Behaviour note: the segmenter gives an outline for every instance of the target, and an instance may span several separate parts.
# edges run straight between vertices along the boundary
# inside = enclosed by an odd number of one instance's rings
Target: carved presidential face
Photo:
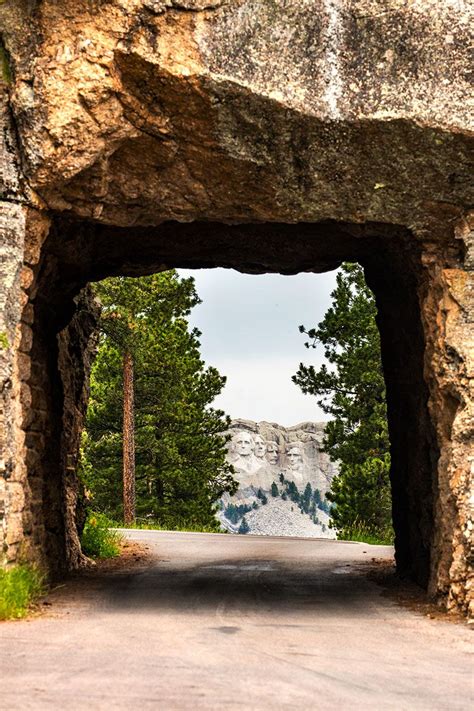
[[[303,459],[302,452],[300,448],[296,446],[291,446],[293,447],[288,448],[286,452],[290,470],[300,470],[303,465]]]
[[[279,455],[278,446],[275,442],[269,441],[266,446],[267,453],[266,455],[267,461],[271,464],[277,464],[279,459]]]
[[[265,453],[265,444],[263,438],[259,435],[257,435],[254,439],[254,452],[255,456],[262,459]]]
[[[240,456],[247,457],[245,456],[250,456],[253,450],[253,441],[250,435],[247,432],[243,431],[237,434],[234,439],[235,452]]]

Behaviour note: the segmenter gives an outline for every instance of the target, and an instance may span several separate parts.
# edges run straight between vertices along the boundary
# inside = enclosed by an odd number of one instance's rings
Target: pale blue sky
[[[330,303],[330,292],[334,289],[336,272],[287,276],[271,274],[259,275],[245,275],[228,269],[208,269],[204,270],[178,270],[182,276],[192,275],[195,279],[197,291],[203,302],[192,311],[190,323],[201,331],[201,352],[207,364],[214,365],[227,379],[227,384],[214,404],[223,409],[233,418],[274,421],[286,427],[307,420],[317,421],[327,418],[317,406],[315,397],[303,395],[291,379],[301,361],[314,364],[321,363],[322,352],[304,348],[305,336],[297,331],[300,323],[308,327],[318,324]]]

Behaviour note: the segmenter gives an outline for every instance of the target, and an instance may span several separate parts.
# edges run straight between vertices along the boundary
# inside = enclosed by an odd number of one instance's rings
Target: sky
[[[316,365],[323,362],[322,351],[304,348],[305,336],[298,331],[298,325],[314,326],[321,320],[330,303],[330,294],[334,287],[336,272],[288,276],[271,274],[259,275],[246,275],[227,269],[181,270],[180,275],[195,277],[197,291],[203,303],[193,309],[189,323],[201,331],[201,354],[207,364],[215,366],[228,379],[225,387],[214,403],[232,417],[260,421],[264,420],[288,426],[305,421],[320,421],[328,418],[317,405],[315,396],[304,395],[291,379],[301,361]]]

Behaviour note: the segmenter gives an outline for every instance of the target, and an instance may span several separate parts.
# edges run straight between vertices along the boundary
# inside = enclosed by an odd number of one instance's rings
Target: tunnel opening
[[[376,299],[387,397],[392,463],[391,475],[397,570],[427,588],[435,565],[439,566],[440,551],[435,546],[437,531],[434,523],[436,506],[438,447],[435,428],[428,409],[428,391],[424,370],[425,345],[419,297],[425,280],[420,247],[407,229],[395,225],[338,223],[282,224],[165,223],[156,227],[123,228],[56,217],[44,241],[40,257],[32,271],[28,302],[24,308],[20,353],[27,498],[23,516],[24,537],[32,555],[46,565],[54,577],[81,565],[83,560],[77,532],[77,485],[76,472],[80,435],[87,403],[89,375],[97,316],[86,284],[113,275],[138,276],[173,268],[227,267],[254,274],[270,272],[289,274],[326,271],[337,267],[344,261],[360,262]]]

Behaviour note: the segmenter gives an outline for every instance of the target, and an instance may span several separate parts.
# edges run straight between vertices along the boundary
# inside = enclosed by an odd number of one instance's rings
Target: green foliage
[[[0,569],[0,620],[15,619],[25,617],[33,602],[45,592],[45,583],[44,576],[36,566],[28,564],[21,564],[9,569]]]
[[[247,513],[251,511],[254,507],[246,504],[242,504],[238,505],[230,503],[226,507],[224,512],[227,519],[233,524],[237,524],[240,519]]]
[[[0,349],[3,350],[7,350],[9,347],[9,342],[7,334],[3,331],[1,332],[0,333]]]
[[[351,526],[338,531],[338,539],[343,540],[357,541],[373,545],[393,545],[394,541],[394,533],[391,525],[381,528],[375,528],[359,521],[355,520]]]
[[[173,528],[168,528],[159,522],[152,519],[142,519],[127,525],[127,529],[129,528],[139,530],[151,530],[193,532],[216,533],[221,533],[223,532],[216,520],[211,524],[213,525],[205,526],[201,524],[194,525],[185,520],[175,519],[173,522]],[[112,522],[114,527],[120,528],[124,525],[121,521],[119,522]]]
[[[282,472],[278,480],[285,486],[280,495],[277,485],[273,482],[271,488],[271,494],[275,497],[279,496],[283,501],[290,500],[298,505],[299,509],[302,514],[307,514],[315,524],[319,523],[317,516],[317,508],[329,515],[331,510],[327,500],[322,498],[319,489],[312,490],[311,484],[308,482],[305,487],[304,492],[300,493],[297,486],[294,481],[286,479]],[[259,498],[264,494],[260,488],[256,494]]]
[[[389,476],[390,462],[385,387],[380,354],[380,339],[376,323],[376,304],[372,293],[367,287],[361,267],[353,264],[344,264],[337,276],[336,288],[332,294],[332,305],[316,328],[307,329],[302,325],[299,330],[308,336],[307,348],[315,347],[319,343],[323,344],[326,361],[319,369],[301,363],[293,381],[306,393],[317,396],[320,407],[333,418],[326,426],[324,448],[332,460],[340,462],[340,473],[334,478],[328,498],[334,505],[330,512],[339,537],[361,525],[375,532],[390,528],[391,514]],[[328,504],[315,492],[313,499],[320,509],[329,512]]]
[[[12,80],[12,76],[9,58],[6,50],[3,44],[0,39],[0,77],[6,84],[10,84]]]
[[[109,530],[113,525],[112,521],[104,514],[96,513],[90,513],[87,519],[81,538],[81,546],[84,553],[89,556],[100,558],[109,558],[118,556],[120,552],[120,546],[121,536],[115,531]]]
[[[292,501],[296,503],[300,503],[300,494],[298,489],[294,481],[289,481],[285,479],[286,490],[285,491],[288,497]]]
[[[331,511],[332,526],[340,532],[342,537],[347,537],[347,532],[361,527],[374,532],[384,531],[390,527],[391,515],[391,503],[389,475],[390,465],[390,455],[386,454],[383,458],[370,457],[363,463],[350,466],[343,463],[340,472],[333,480],[330,492],[327,497],[334,505]]]
[[[302,511],[309,513],[312,497],[313,491],[312,493],[312,488],[309,482],[308,482],[303,493],[300,500]]]
[[[240,534],[247,534],[250,530],[250,528],[246,519],[245,516],[244,516],[238,530],[239,535]]]
[[[106,279],[95,288],[102,304],[102,335],[91,378],[91,395],[83,443],[82,476],[93,497],[94,508],[117,520],[122,519],[122,354],[125,349],[133,355],[135,375],[135,436],[137,517],[149,517],[165,529],[185,526],[189,529],[220,529],[215,518],[216,503],[225,491],[234,493],[236,486],[232,476],[233,468],[226,462],[226,431],[231,421],[222,412],[209,406],[224,386],[225,380],[213,367],[205,368],[199,352],[199,332],[188,328],[187,316],[199,300],[192,279],[180,279],[174,270],[146,277]]]

